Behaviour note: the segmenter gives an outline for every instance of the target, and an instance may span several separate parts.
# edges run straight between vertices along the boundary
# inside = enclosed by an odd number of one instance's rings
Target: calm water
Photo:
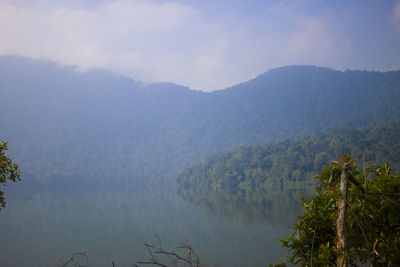
[[[21,192],[15,187],[10,192],[6,190],[7,206],[0,214],[0,250],[1,266],[55,266],[59,260],[67,260],[74,252],[85,251],[91,255],[90,266],[111,266],[113,259],[118,266],[130,266],[140,260],[149,260],[144,243],[157,243],[154,232],[161,237],[165,247],[175,251],[180,251],[176,248],[184,238],[188,240],[204,262],[210,265],[231,266],[266,266],[284,257],[285,252],[280,246],[278,239],[290,233],[291,224],[295,219],[295,214],[288,216],[288,210],[279,210],[284,216],[271,213],[272,221],[264,216],[257,216],[262,219],[253,220],[234,215],[230,211],[226,217],[223,212],[205,208],[188,202],[176,196],[174,192],[159,190],[131,190],[126,188],[122,190],[87,192],[52,193],[48,190],[39,192]]]

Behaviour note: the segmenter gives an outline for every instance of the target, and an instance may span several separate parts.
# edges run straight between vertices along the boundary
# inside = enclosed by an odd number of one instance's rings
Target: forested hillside
[[[55,182],[62,183],[93,181],[98,185],[106,181],[141,184],[163,181],[167,184],[172,184],[172,178],[176,173],[194,164],[205,156],[232,149],[244,144],[261,144],[271,141],[298,137],[311,132],[320,132],[340,127],[352,127],[369,125],[400,119],[400,72],[335,71],[330,69],[308,66],[286,67],[272,70],[252,80],[227,89],[208,93],[192,90],[175,84],[165,83],[146,84],[103,70],[96,70],[80,73],[70,67],[60,66],[50,62],[3,55],[0,59],[0,137],[8,142],[15,160],[19,162],[26,180],[39,180],[45,183]]]
[[[251,209],[265,210],[254,214],[263,214],[267,216],[273,209],[280,210],[286,201],[288,208],[291,200],[298,201],[301,195],[307,195],[313,190],[314,178],[320,170],[332,160],[337,159],[342,152],[352,154],[354,159],[362,166],[363,162],[366,164],[390,162],[394,171],[400,171],[400,123],[390,123],[381,125],[354,129],[340,129],[324,134],[312,134],[293,141],[270,143],[266,145],[244,146],[230,152],[222,152],[185,171],[177,176],[178,194],[190,201],[207,207],[213,210],[222,210],[222,206],[232,207],[232,213],[246,213],[251,219]]]

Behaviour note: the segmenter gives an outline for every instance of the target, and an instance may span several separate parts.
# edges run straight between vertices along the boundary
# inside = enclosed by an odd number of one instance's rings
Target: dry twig
[[[201,266],[200,258],[199,256],[186,239],[178,247],[179,249],[186,250],[186,253],[182,254],[177,253],[173,251],[169,251],[163,247],[163,245],[159,236],[155,234],[158,241],[158,246],[150,244],[145,244],[151,258],[147,261],[138,261],[137,264],[150,264],[164,267],[173,266],[178,267],[182,266],[197,267]],[[169,261],[167,264],[161,262],[159,258],[156,256],[161,255],[167,257]]]
[[[80,252],[74,253],[68,261],[64,262],[62,262],[62,261],[57,264],[56,263],[56,267],[66,267],[70,266],[79,267],[85,267],[89,265],[87,265],[90,261],[90,256],[87,252],[83,251],[85,252]],[[85,264],[82,264],[83,261],[85,261]]]

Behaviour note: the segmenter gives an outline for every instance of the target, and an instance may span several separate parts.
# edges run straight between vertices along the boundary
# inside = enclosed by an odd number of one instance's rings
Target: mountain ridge
[[[269,71],[252,80],[223,90],[206,93],[171,83],[161,83],[145,84],[127,77],[105,71],[78,72],[71,67],[63,67],[51,62],[17,57],[0,57],[0,137],[9,142],[10,149],[15,159],[28,174],[40,180],[59,179],[79,179],[139,180],[143,183],[162,180],[169,184],[174,174],[194,164],[204,156],[209,156],[221,151],[233,149],[243,144],[262,144],[272,141],[295,138],[311,132],[321,132],[340,127],[357,127],[392,121],[400,119],[400,71],[383,73],[356,71],[342,72],[319,67],[288,67]]]
[[[304,71],[304,70],[318,72],[326,71],[337,74],[357,73],[384,74],[400,73],[400,69],[396,70],[383,71],[375,70],[347,69],[343,71],[328,67],[312,65],[304,65],[300,64],[288,65],[272,68],[254,77],[234,85],[208,92],[209,91],[196,90],[189,87],[172,82],[156,81],[158,82],[145,82],[119,73],[106,68],[91,68],[84,71],[78,71],[78,65],[65,65],[51,60],[30,58],[16,55],[0,55],[0,62],[1,72],[7,68],[2,64],[6,64],[10,67],[17,65],[18,69],[19,69],[23,66],[29,65],[38,68],[39,65],[43,68],[57,68],[61,70],[71,70],[79,75],[86,75],[103,73],[103,75],[114,76],[130,80],[135,83],[140,84],[144,87],[156,84],[177,86],[182,89],[185,88],[191,91],[206,93],[220,92],[226,90],[239,87],[244,84],[266,78],[273,74],[282,73],[280,72],[288,73],[286,72],[300,73]]]

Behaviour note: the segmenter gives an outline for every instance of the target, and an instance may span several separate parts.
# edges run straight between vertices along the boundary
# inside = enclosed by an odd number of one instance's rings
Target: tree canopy
[[[178,194],[187,200],[211,208],[215,211],[227,211],[227,205],[232,206],[232,213],[240,213],[243,218],[249,218],[255,214],[263,214],[263,217],[270,217],[269,211],[273,205],[278,211],[283,208],[280,204],[295,202],[302,196],[311,197],[314,193],[315,180],[313,179],[328,163],[342,152],[351,153],[355,161],[360,164],[364,161],[368,164],[376,163],[381,165],[390,160],[392,169],[400,172],[400,123],[390,123],[356,129],[339,129],[328,133],[314,134],[303,137],[296,140],[270,143],[265,145],[243,146],[233,151],[220,153],[203,161],[176,176]],[[248,214],[254,207],[256,212]]]
[[[5,153],[8,149],[7,143],[3,141],[0,140],[0,182],[3,186],[7,186],[7,181],[10,181],[15,182],[20,180],[20,171],[18,165],[19,164],[14,163],[11,158],[6,155]],[[1,189],[0,192],[0,209],[5,207],[6,202],[5,201],[4,193]]]
[[[348,183],[347,214],[347,236],[348,242],[347,251],[350,265],[364,264],[368,262],[373,266],[400,266],[400,173],[393,175],[391,169],[387,163],[377,167],[370,165],[360,170],[356,163],[348,158],[347,161],[349,173],[352,181]],[[317,190],[318,194],[309,200],[303,199],[304,214],[298,217],[298,221],[295,225],[293,234],[280,241],[289,250],[288,261],[299,266],[334,266],[338,264],[337,259],[339,252],[337,229],[339,189],[338,183],[340,178],[342,167],[346,160],[340,162],[333,162],[322,170],[316,178],[320,181]]]

